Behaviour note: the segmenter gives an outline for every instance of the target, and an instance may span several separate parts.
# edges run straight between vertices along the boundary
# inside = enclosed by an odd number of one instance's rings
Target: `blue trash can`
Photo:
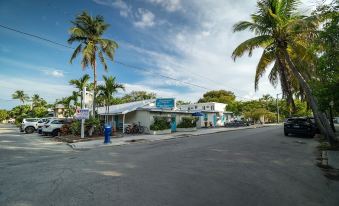
[[[111,128],[111,126],[109,125],[105,125],[104,132],[105,137],[104,140],[104,144],[109,144],[110,142]]]

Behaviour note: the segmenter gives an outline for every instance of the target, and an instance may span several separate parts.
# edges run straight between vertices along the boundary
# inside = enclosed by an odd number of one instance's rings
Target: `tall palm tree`
[[[35,108],[38,104],[39,105],[41,99],[39,95],[38,94],[34,94],[31,98],[33,108],[34,106]]]
[[[324,114],[319,111],[317,101],[313,95],[307,81],[312,75],[311,70],[315,56],[309,49],[311,41],[316,36],[316,32],[320,23],[319,19],[314,16],[309,17],[301,15],[297,13],[297,8],[299,4],[299,0],[260,0],[256,3],[258,9],[256,13],[251,15],[251,21],[242,21],[234,25],[234,32],[246,30],[252,31],[256,36],[241,43],[233,52],[232,57],[235,59],[241,56],[247,51],[250,57],[254,48],[263,48],[264,50],[257,66],[255,78],[255,89],[257,89],[258,81],[269,68],[269,65],[274,63],[269,76],[271,83],[276,84],[279,78],[284,95],[286,95],[289,102],[293,101],[292,93],[301,90],[304,94],[315,116],[320,129],[328,138],[330,143],[335,142],[335,136],[330,127],[329,123]]]
[[[109,105],[112,103],[113,99],[113,95],[120,89],[124,90],[125,89],[124,85],[120,84],[116,82],[116,78],[112,76],[106,77],[108,76],[103,75],[104,83],[103,85],[99,85],[98,88],[99,93],[97,94],[102,97],[103,97],[105,106],[106,108],[106,113],[109,113]]]
[[[108,39],[102,37],[105,31],[108,29],[109,25],[104,22],[103,16],[98,15],[94,17],[90,16],[87,12],[84,11],[74,19],[76,21],[72,21],[73,27],[70,28],[70,36],[68,40],[68,43],[78,42],[79,44],[74,51],[70,59],[70,63],[80,54],[82,55],[81,64],[84,69],[89,66],[93,69],[93,81],[94,85],[93,92],[93,113],[95,117],[95,103],[97,80],[97,57],[98,57],[106,72],[109,69],[106,63],[105,56],[113,61],[115,51],[118,47],[118,44],[114,40]]]
[[[12,98],[15,99],[17,99],[23,104],[28,101],[29,101],[29,96],[26,94],[25,94],[23,90],[18,90],[16,91],[12,94]]]
[[[81,93],[82,92],[84,88],[88,86],[88,83],[90,79],[90,76],[87,74],[84,75],[79,79],[70,80],[69,83],[70,85],[74,85],[78,90],[80,95]],[[83,105],[82,105],[83,103],[83,95],[81,95],[80,98],[80,106],[82,109]]]

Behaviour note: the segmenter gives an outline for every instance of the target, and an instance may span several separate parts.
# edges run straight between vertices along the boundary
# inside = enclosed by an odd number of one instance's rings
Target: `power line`
[[[140,71],[146,72],[155,76],[159,76],[165,78],[188,85],[204,89],[210,91],[208,90],[213,90],[213,89],[193,83],[188,82],[177,79],[176,78],[165,75],[159,74],[160,73],[155,73],[152,71],[147,70],[147,69],[132,65],[119,61],[112,61],[111,59],[105,58],[107,60],[111,61],[128,68]],[[16,29],[3,25],[0,24],[0,27],[24,35],[39,39],[43,41],[49,42],[49,43],[64,47],[70,49],[75,49],[74,47],[60,43],[40,36],[32,34]],[[239,96],[235,96],[237,97],[245,99],[249,99],[244,97]],[[209,80],[214,82],[217,83],[213,80],[209,79]]]
[[[198,87],[203,89],[210,90],[209,88],[192,83],[184,81],[168,76],[160,74],[157,74],[153,72],[143,68],[127,64],[123,62],[119,61],[115,61],[116,63],[129,68],[133,68],[131,69],[142,71],[165,78],[182,83],[188,85]],[[44,38],[37,35],[32,34],[25,32],[6,26],[0,24],[0,27],[12,31],[28,36],[42,40],[60,46],[71,49],[75,49],[76,48],[67,45],[56,42],[55,41]],[[113,61],[107,58],[104,59],[111,61],[112,63]]]

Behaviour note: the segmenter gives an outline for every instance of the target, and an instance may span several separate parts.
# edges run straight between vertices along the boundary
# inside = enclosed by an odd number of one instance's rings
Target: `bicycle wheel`
[[[139,126],[138,128],[138,132],[139,134],[143,134],[144,132],[144,127],[143,126]]]

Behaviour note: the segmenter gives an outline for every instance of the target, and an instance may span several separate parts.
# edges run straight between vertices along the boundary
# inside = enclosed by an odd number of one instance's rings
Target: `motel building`
[[[220,103],[216,102],[209,102],[205,103],[197,103],[184,105],[180,105],[179,108],[181,110],[197,113],[197,112],[202,114],[199,118],[197,125],[198,128],[203,127],[213,127],[224,126],[224,124],[230,122],[233,113],[231,112],[227,112],[226,110],[227,104]]]
[[[213,127],[216,126],[222,126],[224,122],[230,118],[224,115],[224,112],[226,105],[219,103],[204,103],[192,104],[188,107],[188,105],[182,105],[177,108],[176,105],[175,98],[157,98],[159,99],[154,99],[139,101],[116,105],[112,105],[107,108],[103,107],[98,107],[98,115],[109,124],[117,131],[124,132],[124,128],[128,127],[129,125],[138,124],[146,128],[145,133],[150,132],[150,127],[154,122],[154,117],[166,117],[170,123],[172,132],[176,132],[176,127],[181,121],[183,117],[190,117],[195,116],[194,114],[201,112],[197,125],[198,128],[205,127],[205,122],[211,123]],[[201,106],[204,104],[205,107]],[[198,109],[203,108],[205,109]]]

